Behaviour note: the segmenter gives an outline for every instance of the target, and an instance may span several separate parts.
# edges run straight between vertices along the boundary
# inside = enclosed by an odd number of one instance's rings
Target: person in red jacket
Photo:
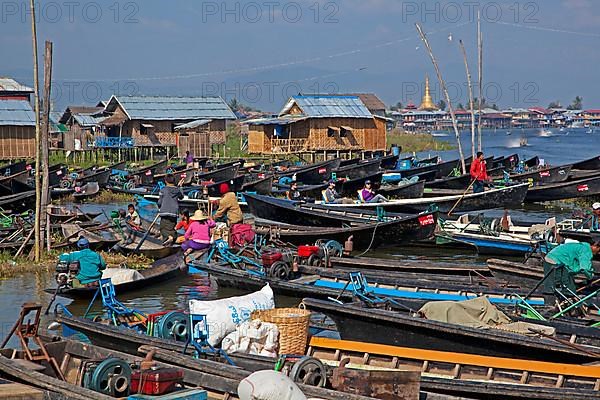
[[[470,168],[470,175],[472,180],[474,181],[473,186],[473,193],[479,193],[484,191],[484,182],[489,180],[487,173],[486,163],[484,160],[484,156],[483,152],[477,152],[477,157],[473,161]]]

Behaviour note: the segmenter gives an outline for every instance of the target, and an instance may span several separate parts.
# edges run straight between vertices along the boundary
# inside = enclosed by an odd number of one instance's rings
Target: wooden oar
[[[157,214],[152,222],[146,231],[146,232],[140,241],[137,245],[134,251],[134,252],[138,252],[141,247],[143,243],[146,239],[150,232],[153,227],[158,219],[160,215],[160,213],[157,213]]]
[[[458,205],[463,200],[467,193],[471,188],[477,179],[474,179],[460,197],[450,210],[447,215],[450,216],[454,210]]]

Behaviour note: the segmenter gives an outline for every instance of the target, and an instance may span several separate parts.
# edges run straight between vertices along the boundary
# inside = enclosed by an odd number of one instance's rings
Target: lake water
[[[484,131],[484,153],[498,156],[518,153],[521,157],[526,158],[538,155],[553,165],[564,164],[593,157],[600,154],[600,130],[589,135],[584,128],[561,132],[554,128],[550,136],[539,136],[539,130],[513,130],[509,136],[505,131]],[[243,294],[240,290],[220,288],[207,275],[190,275],[139,291],[118,296],[124,303],[146,312],[171,309],[186,309],[189,299],[211,299]],[[44,287],[54,287],[53,276],[44,274],[30,274],[0,281],[0,292],[2,308],[0,310],[1,338],[7,333],[17,317],[22,303],[27,302],[40,302],[46,305],[51,296],[43,291]],[[408,262],[441,261],[459,264],[474,263],[484,264],[486,259],[469,252],[443,251],[438,249],[409,247],[395,247],[377,251],[372,253],[377,256],[384,256]],[[562,205],[532,205],[512,212],[513,218],[531,221],[542,221],[551,215],[568,216],[572,213],[572,206],[568,204]],[[59,298],[75,315],[82,315],[89,302],[80,300],[76,301]],[[277,297],[277,304],[283,306],[297,304],[301,299]],[[470,152],[470,132],[463,132],[461,136],[466,154]],[[440,153],[444,159],[449,160],[457,157],[457,150]],[[529,147],[519,147],[519,138],[524,134],[529,142]],[[485,216],[495,217],[500,215],[501,211],[488,211]],[[454,143],[453,134],[449,132],[449,136],[439,138]],[[112,205],[108,208],[122,207],[124,205]],[[439,154],[431,152],[421,156]],[[89,208],[98,208],[89,204]],[[50,321],[45,319],[44,324]]]

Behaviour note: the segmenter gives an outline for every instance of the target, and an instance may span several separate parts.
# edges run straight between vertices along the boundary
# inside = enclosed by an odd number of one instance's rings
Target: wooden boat
[[[64,207],[54,207],[54,206],[49,209],[48,213],[50,216],[51,222],[61,222],[63,223],[69,221],[90,221],[96,218],[103,213],[99,212],[83,212],[77,209],[73,210],[70,210]]]
[[[385,169],[383,170],[391,169],[395,168],[397,162],[399,158],[399,156],[393,155],[389,154],[391,155],[386,155],[379,158],[380,160],[380,168]],[[437,158],[435,162],[437,163]]]
[[[396,185],[381,185],[376,191],[376,193],[380,194],[389,199],[398,199],[419,198],[423,197],[424,190],[426,182],[424,181],[420,181],[409,183],[400,183]]]
[[[377,172],[371,175],[349,179],[338,179],[336,182],[336,191],[342,195],[352,198],[357,198],[358,194],[356,193],[364,187],[366,181],[369,180],[375,185],[382,181],[383,171]],[[327,183],[323,186],[323,190],[327,187]],[[322,199],[322,196],[317,197]]]
[[[152,285],[159,284],[165,281],[176,277],[187,272],[187,268],[181,256],[177,253],[154,262],[151,267],[138,271],[143,277],[143,279],[123,283],[114,285],[117,294],[148,288]],[[96,288],[78,287],[80,288],[67,288],[59,291],[59,296],[70,298],[92,298],[98,289]],[[53,294],[56,292],[56,288],[49,288],[44,291]]]
[[[28,170],[24,170],[10,175],[4,175],[0,176],[0,184],[5,184],[10,182],[11,181],[18,181],[23,183],[27,183],[30,177],[30,171]]]
[[[287,178],[291,179],[295,175],[297,181],[306,184],[319,184],[330,179],[332,171],[339,167],[341,160],[337,158],[335,159],[329,160],[313,164],[296,169],[292,168],[284,172],[277,172],[277,179],[281,181],[281,178]]]
[[[61,225],[62,234],[66,238],[66,242],[71,245],[75,245],[80,236],[84,236],[90,242],[90,248],[95,250],[108,249],[120,241],[113,236],[115,235],[109,234],[104,235],[81,227],[80,225],[72,223],[63,223]]]
[[[94,197],[99,194],[100,188],[99,184],[96,182],[89,182],[82,186],[81,186],[79,192],[76,188],[72,194],[76,202],[77,201],[82,201],[90,199]]]
[[[178,252],[180,248],[179,246],[167,246],[163,245],[162,240],[152,236],[148,235],[138,250],[138,244],[145,234],[145,231],[136,231],[128,229],[129,232],[135,232],[131,237],[130,235],[131,240],[121,241],[115,245],[115,250],[119,251],[124,254],[141,254],[149,258],[157,260],[165,258]]]
[[[492,189],[481,193],[469,193],[464,195],[458,194],[445,196],[427,197],[420,199],[412,199],[392,200],[387,202],[379,203],[343,204],[344,205],[332,204],[325,205],[332,209],[344,207],[345,208],[357,210],[364,210],[375,209],[379,207],[383,209],[387,212],[420,212],[426,210],[433,204],[437,206],[440,212],[447,213],[454,207],[454,212],[459,212],[500,208],[510,208],[519,207],[523,202],[527,194],[528,184],[524,183],[505,187]]]
[[[319,359],[328,365],[337,366],[341,360],[348,358],[356,368],[369,369],[369,366],[384,366],[390,368],[420,367],[422,371],[420,386],[422,391],[457,396],[461,398],[488,400],[498,399],[507,400],[585,400],[598,399],[600,395],[595,384],[599,372],[597,366],[588,366],[476,355],[454,352],[444,352],[332,339],[321,337],[312,337],[309,343],[308,355]]]
[[[327,227],[329,228],[278,224],[274,222],[259,222],[258,226],[263,226],[261,232],[268,233],[286,242],[297,244],[304,244],[308,242],[315,242],[320,239],[334,240],[343,243],[351,237],[355,248],[363,250],[376,247],[400,245],[431,238],[437,225],[432,221],[437,221],[437,213],[430,213],[411,217],[393,219],[376,223],[366,223],[344,228]],[[422,225],[421,221],[430,221],[427,225]],[[264,229],[265,225],[269,227]]]
[[[13,212],[21,212],[29,210],[34,209],[35,205],[35,191],[27,191],[16,194],[4,196],[0,197],[0,206],[5,212],[9,210]]]
[[[421,274],[442,275],[448,275],[458,279],[459,276],[473,277],[478,276],[491,276],[490,272],[487,267],[474,264],[464,265],[457,265],[454,263],[448,263],[436,262],[432,263],[419,260],[412,262],[401,261],[393,259],[387,259],[372,257],[332,257],[328,260],[333,268],[342,269],[366,271],[372,270],[378,272],[384,271],[389,272],[417,273]]]
[[[600,156],[596,156],[587,160],[581,161],[573,164],[573,169],[580,170],[600,170]]]
[[[140,168],[129,172],[128,179],[135,179],[137,183],[142,184],[152,184],[154,175],[159,175],[165,173],[167,168],[167,160],[162,160],[152,165]]]
[[[521,400],[540,399],[547,400],[598,399],[598,393],[593,387],[596,375],[588,375],[595,367],[581,367],[570,364],[542,364],[538,362],[515,360],[413,349],[311,337],[306,354],[320,360],[331,368],[339,365],[340,359],[349,358],[353,364],[348,367],[373,370],[382,367],[403,370],[411,366],[423,369],[420,383],[424,398],[449,400],[452,395],[477,399],[502,398],[508,400]],[[154,360],[194,370],[202,370],[202,361],[183,354],[183,343],[139,334],[132,330],[124,330],[75,317],[60,314],[55,316],[55,320],[83,334],[95,344],[120,352],[132,354],[146,354],[151,349],[155,349]],[[273,368],[276,360],[268,358],[233,353],[229,355],[238,368],[250,371]],[[560,379],[560,372],[567,368],[573,375],[568,379]],[[523,372],[520,368],[529,371],[527,375],[533,379],[522,380]],[[544,374],[539,372],[539,365],[545,366]],[[587,381],[588,388],[581,387]],[[431,392],[442,395],[432,396]],[[495,373],[489,374],[490,368]],[[557,373],[551,376],[554,369]]]
[[[411,219],[415,217],[414,215],[401,214],[388,214],[385,219],[379,220],[375,212],[368,210],[334,209],[324,206],[309,204],[253,194],[245,194],[245,198],[251,213],[260,218],[289,224],[300,224],[309,226],[334,227],[345,227],[358,224],[384,222],[393,219]],[[431,219],[427,217],[422,220],[425,225],[425,219]]]
[[[567,164],[566,166],[562,166],[538,169],[537,171],[527,172],[519,174],[511,174],[509,179],[516,181],[527,181],[531,180],[535,183],[543,184],[548,183],[563,182],[567,180],[569,176],[572,166]]]
[[[218,182],[219,181],[225,181],[230,180],[235,178],[241,165],[238,161],[234,163],[223,167],[219,167],[211,171],[197,174],[196,178],[199,182],[208,181]]]
[[[349,281],[349,275],[346,271],[342,271],[339,277],[328,277],[329,273],[321,275],[315,274],[305,275],[297,279],[287,280],[265,275],[261,275],[246,270],[233,268],[226,264],[208,263],[197,260],[190,263],[190,272],[205,272],[215,279],[220,286],[233,287],[246,290],[260,290],[267,282],[276,294],[299,298],[297,297],[336,298],[343,300],[352,299],[354,284]],[[457,289],[449,287],[443,290],[432,287],[423,287],[421,282],[418,287],[410,287],[404,286],[401,279],[397,281],[391,281],[381,277],[374,277],[367,289],[376,295],[383,296],[403,301],[459,301],[485,295],[495,304],[514,304],[518,301],[518,297],[514,295],[514,290],[502,290],[501,288],[489,289],[481,287],[463,288]],[[532,297],[529,301],[532,305],[539,306],[544,305],[544,300],[540,297]],[[340,278],[346,273],[347,278]]]
[[[242,191],[242,189],[245,178],[242,174],[232,179],[221,181],[217,181],[213,183],[206,182],[206,186],[208,190],[208,197],[221,197],[220,188],[221,183],[227,183],[229,186],[231,191],[238,192]],[[201,190],[197,193],[201,194],[202,192]]]
[[[582,197],[592,196],[600,194],[600,176],[573,181],[543,184],[533,187],[529,189],[525,198],[525,202],[538,202],[558,200]]]
[[[577,349],[548,338],[528,336],[499,329],[483,329],[437,321],[413,316],[411,312],[395,310],[393,311],[365,306],[359,303],[341,304],[332,301],[304,298],[303,303],[309,310],[324,314],[333,319],[343,340],[376,343],[385,345],[442,351],[449,351],[487,356],[565,363],[582,363],[596,361],[600,355],[600,347],[585,347],[585,349]]]
[[[14,163],[10,163],[6,165],[0,166],[0,176],[4,176],[2,177],[13,175],[26,170],[27,164],[28,166],[27,161],[19,161]]]
[[[358,178],[367,177],[377,173],[380,167],[381,161],[380,159],[373,159],[337,168],[333,171],[338,179],[341,178],[354,179]]]
[[[257,177],[253,177],[250,175],[245,175],[244,182],[241,189],[242,192],[252,192],[257,193],[263,195],[267,195],[271,194],[273,186],[273,175],[264,176],[263,178]]]
[[[103,187],[107,185],[111,174],[112,174],[112,169],[104,169],[99,171],[77,177],[77,181],[80,185],[84,185],[90,183],[98,183],[99,187]]]

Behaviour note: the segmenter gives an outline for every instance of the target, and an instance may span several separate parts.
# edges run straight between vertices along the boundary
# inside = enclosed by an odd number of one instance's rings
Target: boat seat
[[[45,366],[23,359],[14,359],[10,361],[14,362],[23,368],[28,370],[40,372],[45,370],[46,368]]]
[[[288,281],[291,283],[305,284],[312,283],[320,279],[322,277],[318,275],[311,275],[302,277],[292,280]]]
[[[365,203],[365,201],[362,194],[362,189],[361,189],[357,191],[358,201],[360,203]]]

